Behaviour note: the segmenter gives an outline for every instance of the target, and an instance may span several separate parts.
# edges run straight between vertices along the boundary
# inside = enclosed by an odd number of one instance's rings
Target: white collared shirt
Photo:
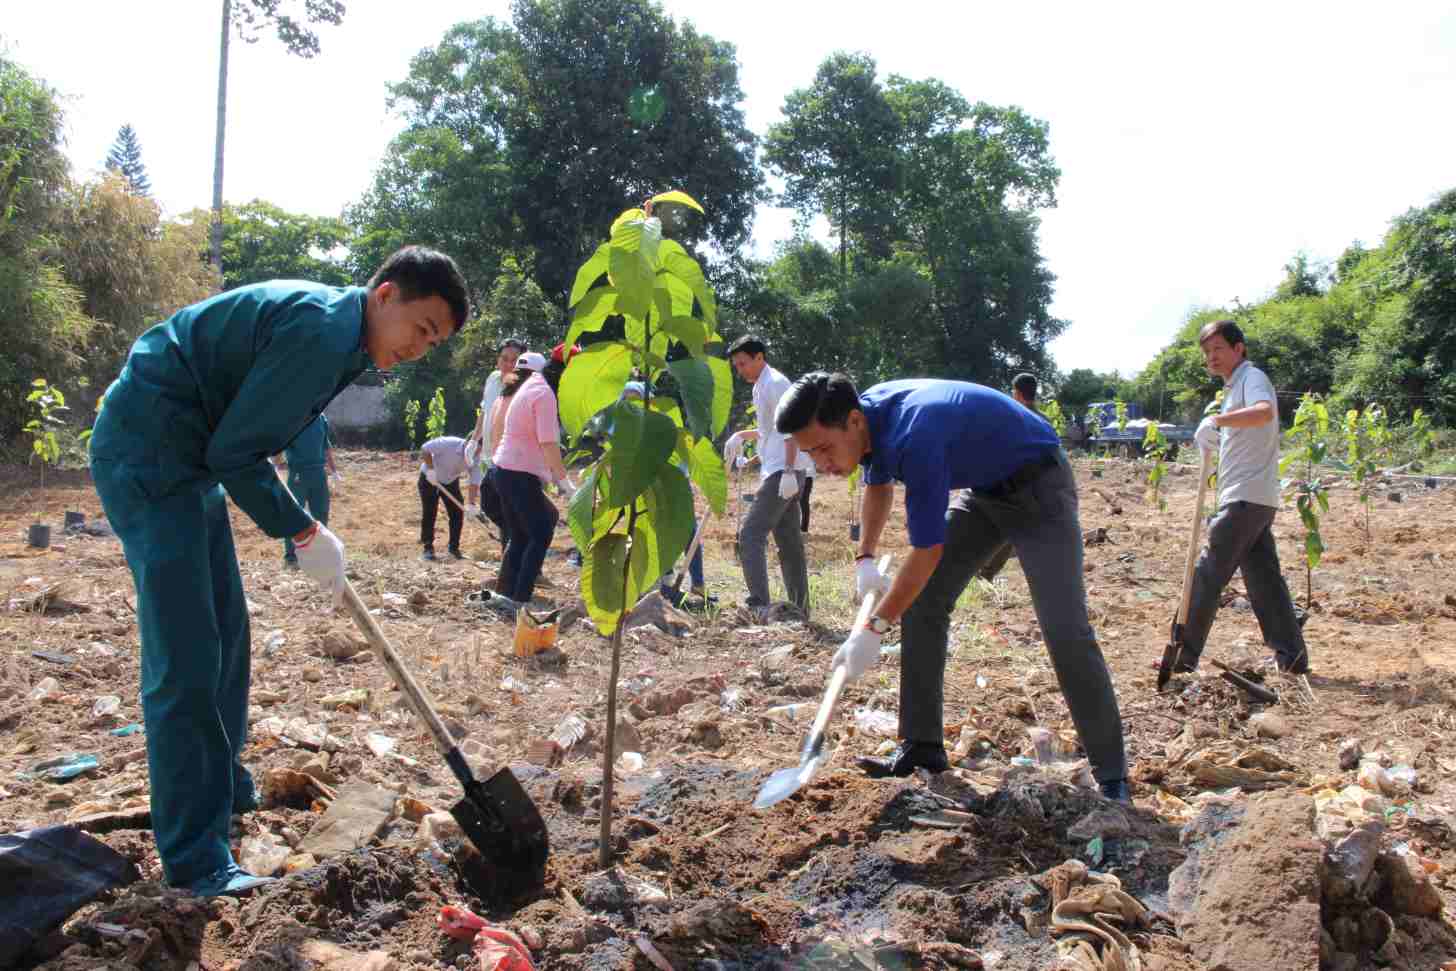
[[[1261,401],[1269,401],[1274,410],[1273,420],[1257,426],[1246,428],[1221,427],[1218,472],[1219,504],[1224,505],[1239,500],[1276,508],[1280,505],[1279,473],[1278,469],[1280,430],[1277,398],[1271,382],[1264,373],[1245,360],[1233,372],[1227,380],[1221,414],[1252,406]]]

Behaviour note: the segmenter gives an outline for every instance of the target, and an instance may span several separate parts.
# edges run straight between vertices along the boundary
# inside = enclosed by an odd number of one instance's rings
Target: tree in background
[[[255,43],[263,32],[273,32],[289,52],[304,58],[312,58],[320,52],[320,42],[312,25],[341,23],[346,8],[342,0],[303,0],[301,17],[288,11],[299,7],[297,0],[222,0],[213,190],[213,206],[214,222],[211,234],[210,260],[219,275],[223,273],[222,250],[223,183],[229,41],[234,29],[246,43]]]
[[[530,348],[547,353],[560,339],[561,331],[557,311],[546,298],[534,281],[524,276],[514,260],[509,259],[502,267],[490,294],[480,306],[478,315],[466,325],[452,343],[451,366],[464,401],[459,409],[452,403],[452,411],[460,414],[465,403],[479,400],[486,379],[495,367],[500,344],[509,337],[524,340]]]
[[[83,362],[82,354],[95,323],[83,312],[81,292],[67,280],[55,256],[52,232],[57,209],[63,204],[69,168],[61,149],[64,116],[52,89],[0,53],[0,336],[5,352],[0,354],[0,441],[12,440],[28,419],[26,396],[34,376],[47,373],[56,384]]]
[[[290,213],[264,200],[255,200],[245,205],[225,207],[222,214],[222,289],[227,290],[253,283],[277,279],[309,280],[336,286],[347,286],[354,281],[349,269],[336,254],[342,253],[350,241],[349,229],[341,219]]]
[[[105,166],[108,170],[119,173],[125,180],[129,190],[136,195],[150,196],[151,186],[145,167],[141,159],[141,151],[139,141],[134,130],[130,124],[123,124],[106,158]]]
[[[110,171],[98,181],[68,184],[54,217],[53,241],[66,279],[82,296],[82,309],[91,321],[84,358],[64,376],[81,414],[89,414],[95,402],[118,373],[134,340],[146,329],[181,308],[215,293],[218,280],[200,256],[206,248],[207,214],[197,210],[177,220],[163,220],[156,202],[132,192],[123,174]]]
[[[437,46],[414,57],[408,78],[390,87],[392,105],[404,112],[408,125],[381,165],[375,188],[348,217],[363,238],[382,251],[401,237],[440,246],[458,257],[473,286],[490,292],[500,254],[510,253],[562,315],[575,269],[594,251],[600,228],[664,183],[681,184],[708,212],[670,229],[688,247],[706,241],[729,253],[746,240],[761,180],[754,154],[755,139],[743,121],[735,48],[668,17],[649,0],[514,0],[509,24],[490,19],[458,24]]]
[[[876,77],[876,62],[867,54],[837,52],[820,65],[812,86],[789,93],[782,108],[784,120],[768,127],[763,160],[786,182],[781,202],[796,211],[803,224],[822,213],[838,236],[839,277],[841,288],[848,283],[849,233],[882,257],[887,254],[886,233],[891,201],[897,187],[900,123]]]

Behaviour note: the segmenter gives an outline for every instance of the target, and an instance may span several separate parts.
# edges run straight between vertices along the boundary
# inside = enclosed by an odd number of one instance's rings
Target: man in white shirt
[[[1198,335],[1207,370],[1225,382],[1221,411],[1202,420],[1195,437],[1200,448],[1218,454],[1218,507],[1194,574],[1190,606],[1184,629],[1184,643],[1174,671],[1187,672],[1196,668],[1219,603],[1220,594],[1237,568],[1242,572],[1249,600],[1279,670],[1294,673],[1308,672],[1308,653],[1280,565],[1271,525],[1280,502],[1278,469],[1280,433],[1276,392],[1266,375],[1247,361],[1244,334],[1233,320],[1223,319],[1204,326]]]
[[[748,592],[747,607],[760,612],[770,605],[766,556],[767,538],[771,532],[777,545],[783,581],[790,603],[807,610],[808,578],[801,528],[802,514],[797,500],[804,484],[804,473],[798,469],[799,452],[792,439],[775,431],[774,417],[780,398],[792,387],[789,379],[766,363],[766,343],[754,336],[744,336],[728,348],[728,358],[741,379],[752,385],[757,427],[733,433],[724,445],[724,460],[731,466],[740,457],[745,443],[756,440],[760,459],[760,486],[739,534],[743,571]]]

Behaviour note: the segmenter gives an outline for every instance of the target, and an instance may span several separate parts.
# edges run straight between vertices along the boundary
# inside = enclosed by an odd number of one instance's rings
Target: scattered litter
[[[645,766],[645,758],[640,752],[628,751],[619,756],[615,764],[617,769],[627,773],[634,773],[642,770]]]
[[[466,908],[447,904],[442,907],[436,921],[441,931],[454,940],[472,941],[472,950],[478,961],[479,971],[534,971],[529,950],[520,936],[508,930],[491,925]]]
[[[531,690],[530,686],[524,682],[517,679],[511,675],[507,675],[499,684],[499,689],[503,691],[507,691],[519,694],[529,694]]]
[[[114,695],[106,695],[97,698],[92,707],[92,718],[101,718],[114,715],[121,709],[121,699]]]
[[[901,654],[901,644],[898,642],[890,644],[882,644],[879,655],[883,658],[898,658]]]
[[[984,675],[978,674],[976,675],[975,682],[977,689],[984,689],[988,686],[988,682]]]
[[[366,735],[366,745],[372,753],[378,757],[384,757],[393,752],[397,744],[397,739],[380,733],[371,732]]]
[[[799,702],[770,707],[765,711],[765,715],[770,717],[777,716],[782,716],[791,721],[811,717],[817,709],[817,705],[811,702]]]
[[[256,875],[263,876],[272,876],[282,869],[292,851],[273,834],[265,831],[259,835],[246,837],[241,841],[238,861],[242,868]]]
[[[285,633],[281,630],[274,630],[267,634],[265,638],[262,653],[262,657],[271,657],[274,652],[286,644],[287,640]]]
[[[35,685],[27,696],[28,700],[35,702],[42,702],[54,696],[59,691],[59,683],[55,678],[47,676]]]
[[[899,725],[898,715],[889,711],[863,708],[855,710],[854,718],[856,726],[860,731],[868,734],[894,738],[898,737]]]
[[[99,768],[99,762],[94,755],[77,752],[71,752],[54,758],[37,763],[19,775],[24,779],[40,779],[56,782],[65,781]]]
[[[109,731],[109,735],[120,737],[127,737],[144,731],[143,726],[137,723],[131,723],[131,724],[113,729]]]
[[[36,650],[31,652],[32,656],[42,660],[63,665],[70,665],[75,663],[75,658],[61,653],[47,650]]]
[[[361,712],[369,707],[371,696],[369,689],[365,688],[354,688],[318,699],[318,705],[336,708],[349,707]]]

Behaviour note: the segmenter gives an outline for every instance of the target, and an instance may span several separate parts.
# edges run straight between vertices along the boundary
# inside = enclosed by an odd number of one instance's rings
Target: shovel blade
[[[1171,627],[1169,640],[1164,652],[1157,676],[1157,687],[1159,691],[1163,690],[1169,681],[1180,656],[1183,643],[1183,625],[1177,622],[1176,617]]]
[[[509,873],[516,883],[538,885],[543,879],[549,848],[548,832],[538,809],[509,768],[502,768],[484,781],[473,780],[466,785],[466,796],[450,809],[451,813],[465,834],[487,862]]]
[[[822,756],[807,757],[797,766],[777,770],[769,776],[760,790],[753,804],[754,808],[759,809],[770,807],[786,799],[811,781],[822,761]]]

